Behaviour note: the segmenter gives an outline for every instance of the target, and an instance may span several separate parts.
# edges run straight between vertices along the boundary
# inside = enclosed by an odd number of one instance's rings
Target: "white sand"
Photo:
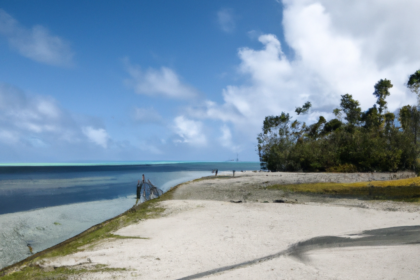
[[[89,274],[84,275],[84,279],[176,279],[217,268],[236,264],[279,252],[288,248],[293,243],[317,236],[332,235],[337,236],[355,233],[371,229],[399,226],[420,225],[420,212],[387,211],[326,205],[320,205],[257,203],[247,203],[237,204],[221,201],[185,200],[173,200],[160,203],[166,210],[163,216],[157,219],[145,220],[121,229],[116,234],[127,236],[138,236],[150,239],[140,239],[106,240],[93,249],[48,261],[44,266],[71,266],[86,262],[90,265],[103,264],[118,268],[127,268],[127,271]],[[264,262],[205,277],[205,279],[417,279],[420,274],[420,244],[388,247],[358,247],[316,250],[308,252],[304,261],[290,257],[280,257]]]

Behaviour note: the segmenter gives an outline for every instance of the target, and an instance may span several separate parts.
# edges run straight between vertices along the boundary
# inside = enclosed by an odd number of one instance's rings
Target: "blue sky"
[[[321,114],[331,119],[331,110],[339,105],[340,94],[352,93],[366,109],[374,103],[373,86],[380,78],[389,78],[395,84],[388,103],[391,112],[402,105],[415,103],[416,99],[404,86],[408,76],[420,67],[418,18],[415,12],[420,7],[415,0],[401,5],[394,1],[297,0],[291,1],[260,0],[250,1],[2,1],[0,8],[0,146],[2,151],[1,162],[45,162],[167,160],[222,161],[234,158],[238,152],[240,160],[257,161],[256,138],[265,116],[289,112],[309,100],[315,105],[307,121],[314,120]]]

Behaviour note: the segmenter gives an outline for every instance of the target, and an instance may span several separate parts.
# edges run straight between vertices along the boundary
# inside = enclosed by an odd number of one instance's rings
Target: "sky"
[[[314,123],[321,114],[328,120],[333,118],[332,110],[339,106],[341,95],[348,93],[360,102],[365,111],[375,103],[374,84],[381,79],[390,79],[394,86],[388,99],[388,110],[394,112],[403,105],[416,103],[416,96],[405,87],[409,75],[420,69],[420,36],[419,19],[420,2],[416,0],[393,1],[389,0],[262,0],[254,1],[184,0],[124,1],[94,0],[89,1],[2,0],[0,6],[0,163],[49,162],[138,161],[224,161],[238,158],[242,161],[258,161],[256,138],[266,116],[289,113],[295,118],[294,109],[309,100],[313,106],[310,113],[301,120]]]

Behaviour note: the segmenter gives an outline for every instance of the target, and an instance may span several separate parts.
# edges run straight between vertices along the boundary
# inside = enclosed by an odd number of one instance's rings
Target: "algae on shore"
[[[267,187],[267,189],[274,190],[280,190],[297,193],[308,194],[317,194],[326,195],[347,197],[363,199],[382,200],[391,200],[409,202],[420,202],[420,177],[388,181],[377,181],[348,183],[315,183],[293,184],[289,184],[285,185],[275,184]]]
[[[36,280],[53,279],[57,280],[66,279],[80,275],[88,273],[103,272],[113,272],[126,271],[126,268],[110,268],[103,265],[97,265],[89,269],[83,268],[58,267],[51,270],[45,269],[35,265],[36,266],[29,266],[22,269],[6,276],[1,279],[8,280],[16,280],[25,279]]]
[[[63,242],[12,265],[4,268],[0,270],[0,277],[7,280],[22,279],[67,279],[68,276],[86,273],[90,273],[104,271],[119,270],[112,268],[97,268],[92,269],[76,268],[62,268],[52,271],[47,271],[40,268],[38,264],[44,259],[68,255],[79,251],[83,251],[88,246],[93,246],[101,241],[105,239],[144,239],[141,237],[133,237],[116,235],[112,233],[119,229],[142,220],[157,218],[165,209],[156,205],[158,203],[165,200],[172,199],[173,192],[180,184],[156,199],[150,200],[134,206],[124,213],[102,223],[94,226],[83,232]]]

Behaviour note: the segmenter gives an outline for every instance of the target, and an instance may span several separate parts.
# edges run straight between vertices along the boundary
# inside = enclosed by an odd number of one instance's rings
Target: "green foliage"
[[[280,129],[287,126],[291,118],[290,118],[289,114],[282,113],[280,116],[269,116],[265,118],[263,125],[263,130],[266,135],[269,132],[273,132],[273,131],[275,128]]]
[[[337,108],[333,110],[333,114],[339,119],[341,120],[342,112],[342,110],[338,108]]]
[[[325,118],[322,116],[320,116],[318,122],[309,126],[307,129],[307,136],[313,139],[317,139],[321,134],[323,130],[323,126],[326,122]]]
[[[340,128],[343,124],[340,120],[336,119],[332,119],[324,125],[323,133],[326,134],[327,134],[336,130]]]
[[[60,267],[54,268],[51,270],[46,270],[41,268],[37,266],[30,266],[12,274],[5,276],[1,279],[8,280],[19,280],[23,279],[28,280],[42,280],[49,279],[54,280],[75,279],[79,279],[84,277],[88,278],[88,275],[91,274],[101,272],[114,272],[127,271],[123,268],[110,268],[97,265],[96,267],[88,268],[82,268]]]
[[[381,118],[381,115],[386,108],[387,108],[385,99],[390,95],[389,89],[393,87],[393,86],[389,80],[385,79],[382,79],[376,83],[374,87],[375,89],[374,93],[373,93],[377,98],[378,110]]]
[[[418,131],[420,127],[420,114],[417,108],[408,105],[401,108],[399,114],[398,123],[394,114],[386,110],[386,97],[390,96],[389,89],[393,86],[389,80],[384,79],[375,84],[375,90],[374,94],[377,98],[377,103],[363,113],[358,102],[349,94],[342,95],[340,104],[341,108],[333,111],[337,118],[328,121],[321,115],[318,121],[310,125],[302,124],[296,120],[292,122],[289,114],[283,113],[276,117],[267,117],[264,123],[263,132],[258,135],[258,149],[262,168],[274,171],[319,171],[338,172],[415,170],[419,170],[417,160],[419,150],[417,146]],[[306,112],[303,108],[311,108],[305,105],[295,110],[299,114]],[[340,121],[342,112],[346,122]]]
[[[350,173],[357,172],[357,167],[352,164],[344,163],[346,164],[340,164],[337,166],[333,166],[326,169],[327,172],[338,173]]]
[[[363,123],[364,121],[364,127],[369,130],[378,130],[381,124],[379,110],[378,112],[377,108],[375,104],[373,107],[368,109],[366,112],[362,113],[361,120]]]
[[[354,100],[350,94],[344,94],[346,95],[342,95],[340,106],[342,107],[342,111],[344,112],[346,116],[345,118],[349,125],[356,125],[359,123],[361,115],[361,108],[358,106],[360,105],[358,101]]]
[[[407,83],[407,86],[410,90],[418,95],[420,94],[419,90],[420,86],[420,70],[417,71],[411,75],[410,75],[409,79]]]
[[[307,102],[301,107],[297,107],[295,111],[297,114],[298,115],[307,113],[311,107],[312,106],[310,102],[309,101]]]

